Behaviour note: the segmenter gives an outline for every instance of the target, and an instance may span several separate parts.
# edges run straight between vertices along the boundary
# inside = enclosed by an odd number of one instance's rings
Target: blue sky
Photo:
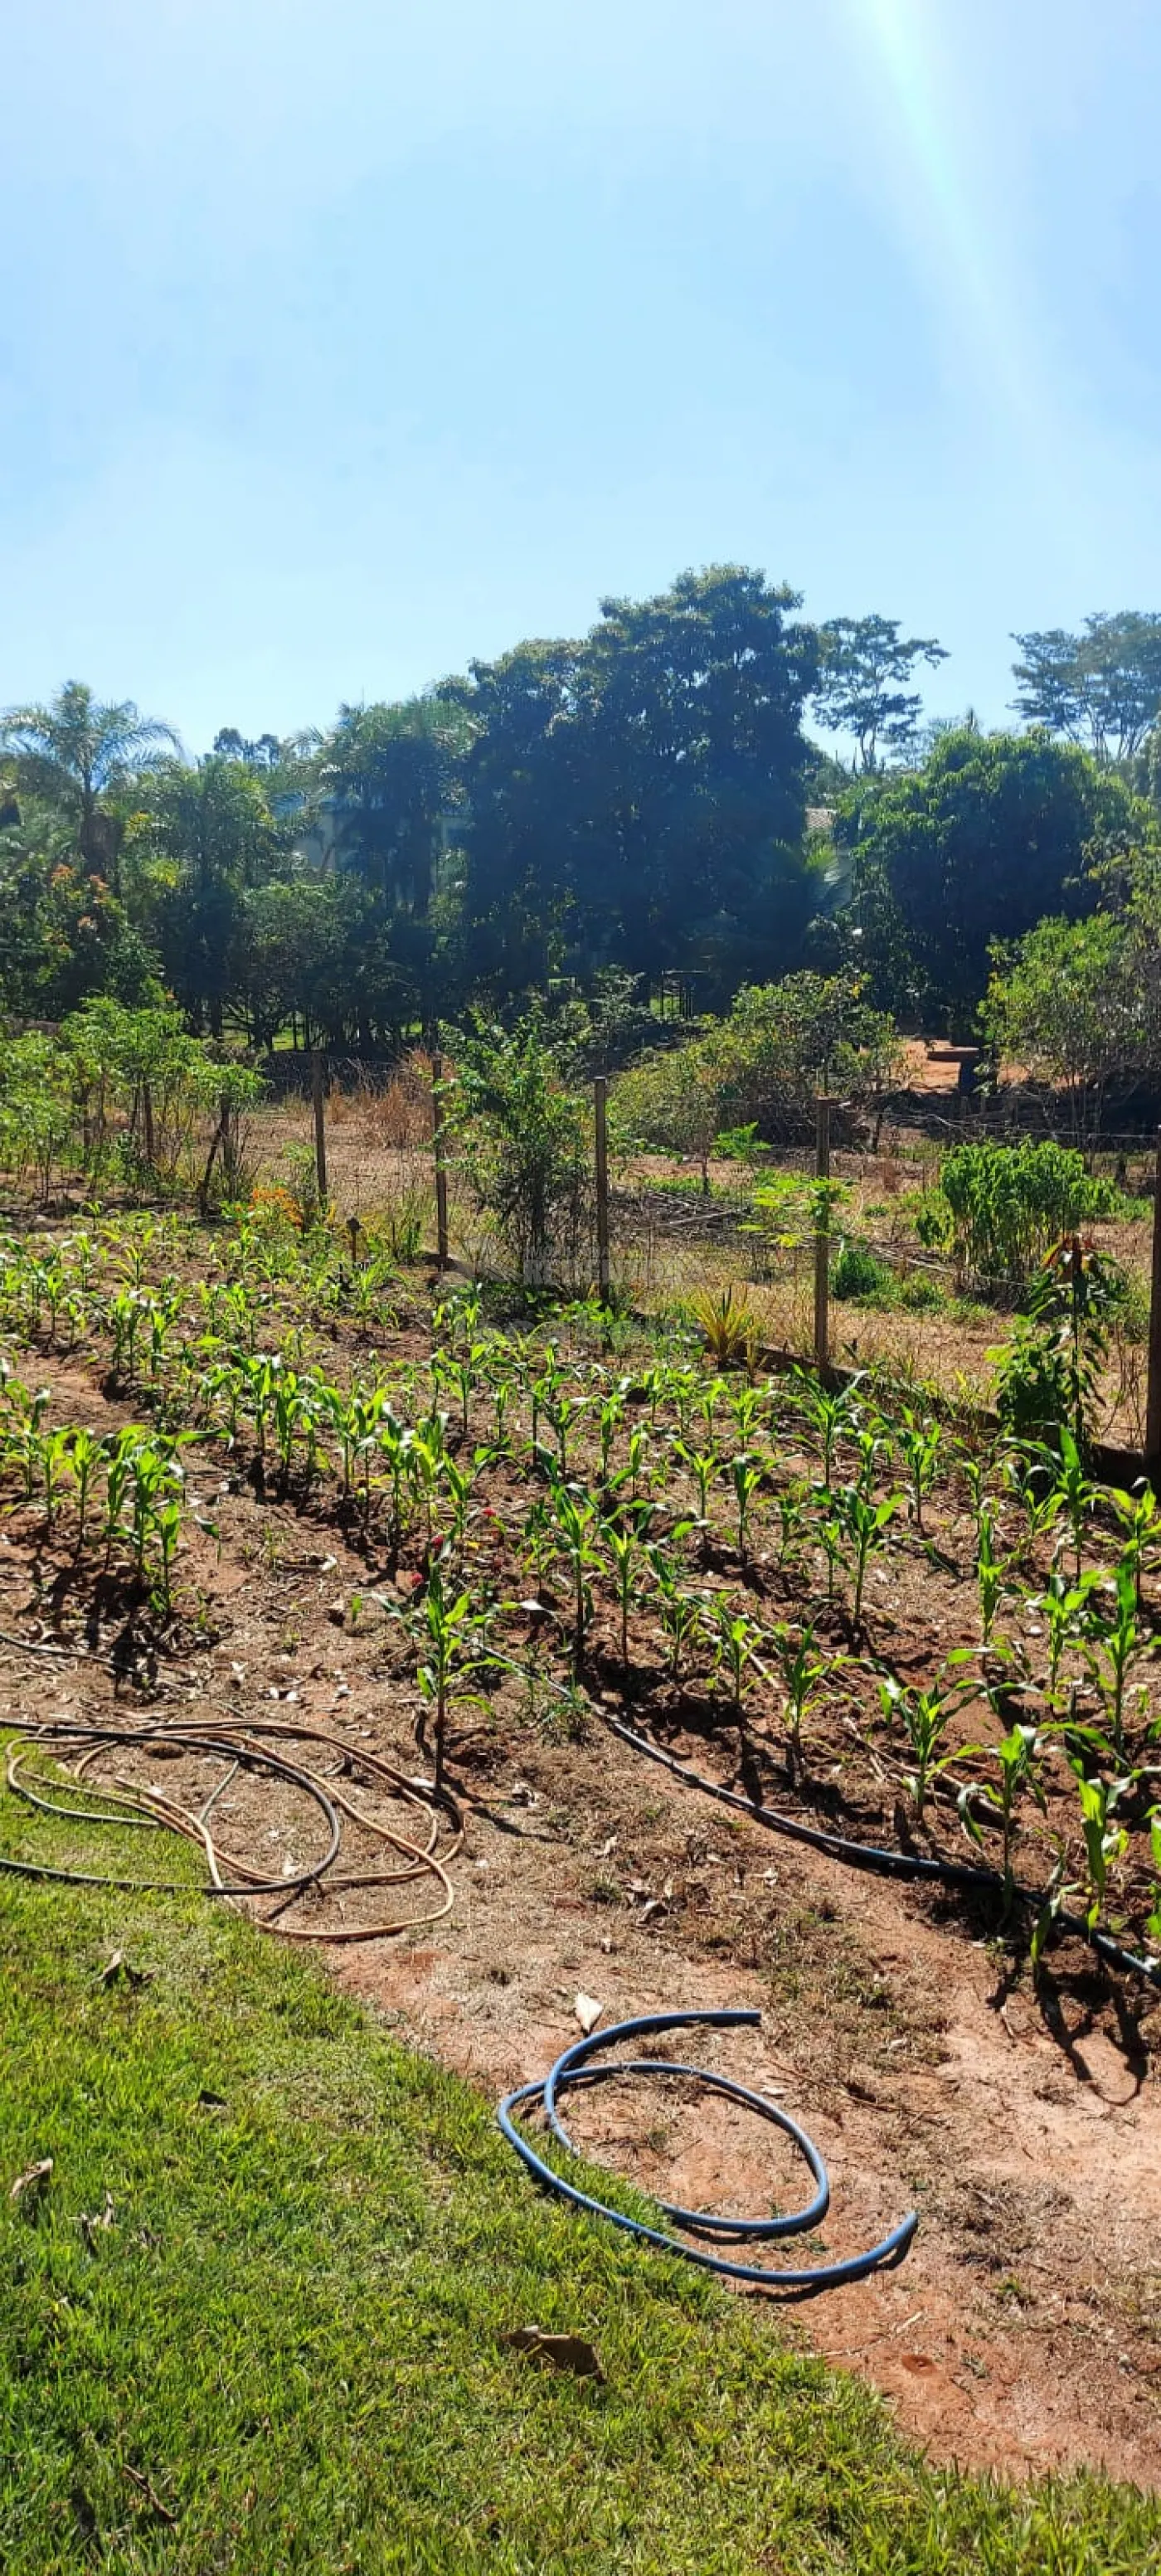
[[[742,559],[796,585],[814,616],[882,610],[950,648],[927,703],[1003,721],[1014,628],[1076,623],[1092,608],[1161,607],[1161,168],[1155,151],[1161,16],[1149,0],[765,0],[346,0],[341,12],[288,0],[43,0],[6,24],[0,229],[0,703],[45,695],[71,675],[174,721],[195,751],[223,724],[282,732],[331,717],[340,700],[403,694],[525,635],[583,631],[603,594],[653,592],[687,564]]]

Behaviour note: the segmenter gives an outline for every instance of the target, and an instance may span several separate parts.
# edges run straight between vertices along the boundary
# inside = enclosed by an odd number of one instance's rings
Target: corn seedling
[[[1150,1486],[1142,1482],[1131,1494],[1114,1491],[1109,1498],[1125,1536],[1124,1561],[1131,1566],[1138,1609],[1142,1607],[1145,1572],[1161,1544],[1161,1513],[1156,1496]]]
[[[1112,1595],[1112,1607],[1106,1614],[1093,1599],[1083,1651],[1093,1682],[1099,1693],[1110,1745],[1119,1763],[1126,1758],[1126,1714],[1132,1668],[1152,1642],[1142,1629],[1137,1610],[1135,1572],[1131,1560],[1122,1557],[1111,1587],[1101,1586],[1101,1590]]]
[[[591,1613],[591,1595],[587,1577],[601,1568],[603,1561],[593,1536],[597,1516],[587,1498],[563,1484],[554,1483],[552,1490],[552,1514],[557,1543],[568,1564],[572,1583],[574,1664],[578,1671],[583,1667],[588,1620]]]
[[[895,1493],[876,1502],[857,1485],[840,1488],[834,1499],[840,1526],[853,1552],[854,1570],[852,1617],[856,1633],[861,1629],[866,1578],[871,1559],[883,1548],[891,1520],[904,1508],[904,1495]]]
[[[753,1500],[761,1485],[763,1472],[762,1462],[756,1453],[743,1451],[730,1460],[729,1472],[735,1500],[738,1551],[743,1569],[746,1565],[749,1522]]]
[[[426,1750],[426,1721],[429,1711],[433,1721],[435,1791],[443,1791],[445,1769],[447,1720],[452,1707],[480,1697],[462,1687],[469,1675],[489,1662],[488,1654],[477,1649],[484,1630],[481,1618],[472,1612],[468,1592],[454,1593],[445,1580],[445,1560],[442,1554],[433,1560],[422,1597],[405,1617],[419,1649],[418,1681],[423,1705],[415,1737],[420,1750]]]
[[[1085,1527],[1094,1499],[1094,1488],[1085,1473],[1080,1449],[1071,1432],[1063,1425],[1061,1429],[1057,1490],[1061,1507],[1068,1520],[1073,1538],[1075,1579],[1079,1581],[1082,1569]]]
[[[1041,1738],[1034,1727],[1017,1723],[988,1751],[998,1768],[998,1784],[995,1796],[995,1811],[999,1816],[1002,1839],[1002,1869],[1006,1909],[1011,1904],[1013,1891],[1013,1851],[1020,1800],[1027,1793],[1044,1813],[1046,1802],[1040,1767]],[[972,1839],[981,1846],[984,1840],[979,1821],[972,1808],[973,1784],[968,1782],[960,1791],[957,1803],[961,1821]]]
[[[1077,1782],[1086,1859],[1085,1905],[1088,1930],[1096,1929],[1106,1906],[1110,1873],[1124,1855],[1129,1839],[1124,1827],[1114,1821],[1116,1807],[1133,1783],[1125,1777],[1106,1783],[1101,1777],[1087,1777],[1082,1758],[1070,1756],[1070,1765]]]
[[[1077,1584],[1072,1582],[1059,1565],[1055,1565],[1041,1594],[1030,1600],[1028,1606],[1043,1618],[1048,1637],[1047,1697],[1053,1706],[1057,1703],[1062,1663],[1066,1652],[1081,1641],[1087,1620],[1092,1592],[1099,1578],[1091,1571]]]
[[[922,1822],[929,1790],[944,1770],[962,1754],[948,1750],[941,1751],[948,1728],[957,1710],[974,1694],[960,1686],[941,1688],[938,1683],[926,1688],[906,1688],[892,1678],[880,1682],[878,1695],[889,1727],[897,1720],[901,1723],[916,1767],[904,1779],[913,1802],[917,1822]]]
[[[754,1623],[743,1613],[737,1612],[725,1594],[713,1594],[703,1606],[704,1631],[715,1649],[715,1674],[725,1671],[729,1677],[732,1707],[739,1730],[744,1726],[743,1693],[746,1670],[753,1661],[760,1634]]]
[[[655,1546],[648,1549],[649,1562],[657,1587],[657,1615],[666,1638],[669,1652],[669,1678],[677,1683],[701,1622],[702,1603],[684,1591],[671,1552],[672,1540],[679,1534],[675,1531],[664,1546]]]
[[[821,1475],[819,1482],[823,1492],[829,1494],[832,1486],[836,1452],[840,1437],[853,1435],[858,1426],[859,1412],[856,1390],[861,1380],[853,1380],[845,1387],[833,1391],[803,1372],[796,1372],[796,1405],[818,1438],[821,1450]]]
[[[987,1645],[991,1640],[997,1613],[1009,1585],[1009,1571],[1007,1562],[997,1550],[995,1522],[991,1507],[985,1503],[980,1510],[977,1526],[977,1577],[980,1601],[983,1643]]]
[[[650,1513],[649,1506],[644,1506],[644,1527],[641,1515],[605,1522],[602,1535],[612,1566],[614,1586],[619,1608],[621,1661],[626,1674],[630,1666],[629,1643],[629,1616],[637,1591],[638,1570],[645,1550],[645,1531]]]
[[[938,1420],[931,1416],[922,1416],[904,1406],[895,1434],[896,1448],[907,1471],[910,1502],[916,1530],[922,1533],[924,1503],[936,1483],[942,1445],[942,1431]]]
[[[815,1627],[809,1622],[798,1631],[787,1622],[778,1622],[768,1634],[767,1642],[775,1657],[784,1694],[784,1716],[789,1748],[789,1771],[792,1779],[795,1769],[805,1770],[804,1735],[808,1722],[823,1703],[829,1681],[847,1659],[843,1656],[829,1657],[818,1651]]]

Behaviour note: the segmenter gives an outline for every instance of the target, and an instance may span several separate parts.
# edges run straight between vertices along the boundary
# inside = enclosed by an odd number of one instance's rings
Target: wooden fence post
[[[312,1057],[312,1084],[315,1150],[316,1183],[320,1207],[325,1209],[329,1200],[326,1153],[325,1118],[325,1089],[326,1059],[322,1050],[315,1050]]]
[[[829,1282],[830,1236],[829,1211],[824,1194],[820,1192],[820,1203],[816,1209],[814,1303],[814,1363],[819,1376],[825,1378],[829,1368]],[[832,1101],[824,1095],[816,1099],[816,1138],[815,1177],[817,1182],[824,1183],[830,1178],[830,1118]]]
[[[1159,1135],[1155,1171],[1155,1187],[1152,1238],[1151,1293],[1149,1326],[1145,1458],[1146,1470],[1154,1482],[1161,1473],[1161,1135]]]
[[[602,1303],[607,1303],[610,1283],[609,1213],[607,1136],[607,1078],[599,1075],[594,1081],[596,1227],[599,1295]]]
[[[437,1267],[442,1272],[447,1268],[449,1260],[447,1184],[444,1136],[443,1061],[441,1053],[435,1051],[432,1057],[433,1136],[437,1225]]]

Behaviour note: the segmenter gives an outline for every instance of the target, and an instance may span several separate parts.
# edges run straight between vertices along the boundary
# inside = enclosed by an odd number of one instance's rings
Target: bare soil
[[[457,1724],[451,1770],[468,1829],[446,1923],[324,1956],[340,1982],[491,2097],[545,2069],[577,2032],[577,1994],[599,2000],[606,2021],[649,2010],[757,2006],[761,2031],[712,2041],[691,2034],[690,2057],[731,2069],[805,2121],[829,2162],[834,2203],[820,2239],[835,2255],[859,2249],[916,2206],[920,2232],[902,2268],[792,2310],[791,2335],[883,2389],[902,2427],[939,2458],[1016,2474],[1088,2464],[1156,2486],[1161,2385],[1161,2100],[1156,2073],[1161,1997],[1104,1976],[1079,1944],[1060,1948],[1038,1990],[984,1924],[952,1902],[852,1874],[695,1795],[611,1736],[595,1707],[577,1733],[529,1708],[524,1684],[510,1680]],[[152,1645],[141,1606],[126,1596],[84,1600],[31,1515],[0,1531],[0,1631],[31,1642],[85,1611],[76,1656],[66,1665],[0,1641],[0,1720],[142,1708],[142,1694],[94,1657],[153,1665],[161,1714],[214,1706],[244,1717],[280,1709],[414,1766],[417,1694],[399,1626],[369,1597],[392,1579],[334,1531],[233,1475],[217,1447],[188,1451],[191,1486],[212,1505],[217,1536],[195,1530],[180,1563],[187,1616]],[[742,2210],[800,2201],[802,2176],[770,2129],[672,2085],[624,2086],[576,2098],[574,2132],[593,2154],[668,2198]],[[892,1591],[875,1613],[901,1655],[912,1637],[944,1651],[966,1621],[951,1578],[908,1599],[892,1560]],[[738,1739],[657,1695],[645,1714],[657,1733],[724,1781],[746,1776]],[[302,1860],[304,1824],[278,1790],[240,1789],[230,1827]],[[88,1368],[48,1360],[55,1409],[103,1429],[132,1410],[105,1400]],[[839,1721],[819,1749],[839,1771],[832,1795],[850,1801]],[[858,1780],[865,1814],[891,1813],[891,1781]],[[593,1675],[617,1707],[610,1639],[596,1639]],[[753,1749],[766,1797],[779,1802],[771,1753]]]

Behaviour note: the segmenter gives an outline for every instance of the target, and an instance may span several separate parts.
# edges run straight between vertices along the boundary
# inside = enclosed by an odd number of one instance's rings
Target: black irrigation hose
[[[711,2070],[654,2058],[621,2058],[597,2067],[588,2061],[618,2043],[692,2025],[731,2028],[758,2025],[761,2014],[751,2009],[678,2011],[632,2018],[582,2039],[561,2054],[545,2078],[519,2087],[501,2100],[497,2115],[502,2133],[536,2179],[560,2197],[640,2239],[718,2274],[765,2287],[812,2294],[841,2285],[903,2261],[915,2234],[919,2217],[913,2211],[873,2248],[845,2260],[812,2268],[780,2270],[732,2261],[620,2211],[564,2180],[517,2129],[513,2115],[519,2105],[539,2099],[554,2137],[570,2155],[578,2154],[556,2107],[558,2094],[570,2085],[586,2085],[623,2076],[686,2078],[737,2102],[780,2129],[800,2151],[817,2185],[814,2197],[801,2211],[773,2218],[750,2219],[692,2210],[662,2201],[662,2214],[684,2231],[740,2244],[749,2238],[784,2237],[817,2227],[830,2205],[829,2181],[821,2153],[797,2122],[764,2097]]]
[[[879,1875],[945,1885],[1015,1899],[1038,1916],[1051,1901],[1048,1896],[1014,1882],[1009,1890],[999,1872],[932,1856],[904,1853],[890,1848],[858,1843],[803,1823],[729,1789],[686,1766],[649,1739],[601,1710],[602,1721],[616,1737],[670,1772],[685,1785],[738,1810],[767,1829],[846,1865]],[[1161,1960],[1127,1950],[1108,1935],[1072,1913],[1057,1908],[1052,1920],[1060,1929],[1083,1938],[1108,1965],[1161,1986]]]

